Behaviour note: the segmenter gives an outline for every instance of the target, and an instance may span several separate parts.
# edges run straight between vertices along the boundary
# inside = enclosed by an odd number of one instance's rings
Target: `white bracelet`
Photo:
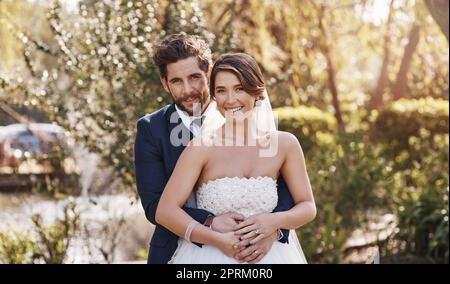
[[[191,242],[190,237],[193,230],[197,224],[198,224],[200,223],[195,220],[192,220],[189,224],[185,232],[185,236],[184,239],[190,242]]]

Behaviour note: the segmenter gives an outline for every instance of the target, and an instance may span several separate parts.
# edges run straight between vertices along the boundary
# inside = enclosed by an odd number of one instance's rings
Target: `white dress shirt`
[[[177,112],[181,119],[183,124],[185,125],[187,129],[191,130],[195,138],[198,134],[199,134],[202,127],[204,125],[213,117],[212,113],[217,111],[216,105],[216,101],[211,101],[206,109],[201,115],[205,117],[204,118],[202,126],[200,126],[194,123],[193,122],[195,118],[194,116],[189,116],[188,113],[182,110],[176,105],[175,106]]]

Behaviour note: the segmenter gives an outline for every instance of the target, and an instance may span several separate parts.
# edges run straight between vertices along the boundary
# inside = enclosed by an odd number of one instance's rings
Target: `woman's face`
[[[244,91],[238,77],[231,72],[227,71],[221,71],[217,73],[215,80],[215,87],[214,94],[216,99],[217,107],[221,114],[226,118],[237,119],[246,117],[243,115],[248,113],[253,110],[256,98],[250,95]]]

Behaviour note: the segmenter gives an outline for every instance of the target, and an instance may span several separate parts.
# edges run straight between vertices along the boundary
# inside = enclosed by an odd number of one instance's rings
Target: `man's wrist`
[[[203,225],[212,229],[212,223],[215,216],[213,215],[208,215]]]

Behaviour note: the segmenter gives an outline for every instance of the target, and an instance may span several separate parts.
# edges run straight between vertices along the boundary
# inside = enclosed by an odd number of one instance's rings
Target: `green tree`
[[[24,84],[13,80],[3,80],[5,85],[20,87],[27,103],[46,111],[51,120],[65,127],[77,141],[88,147],[90,151],[100,154],[106,164],[115,168],[116,172],[125,184],[132,185],[134,181],[133,174],[133,140],[137,118],[169,102],[169,97],[164,94],[159,82],[159,74],[151,59],[156,43],[169,32],[182,32],[198,35],[212,41],[212,37],[205,29],[206,25],[198,1],[167,1],[144,0],[140,1],[115,1],[109,4],[102,1],[80,1],[78,12],[69,16],[58,1],[52,1],[48,11],[47,23],[51,26],[52,37],[46,42],[39,42],[26,35],[22,35],[25,46],[24,58],[32,78]],[[39,53],[57,62],[56,66],[50,68],[35,61]]]

